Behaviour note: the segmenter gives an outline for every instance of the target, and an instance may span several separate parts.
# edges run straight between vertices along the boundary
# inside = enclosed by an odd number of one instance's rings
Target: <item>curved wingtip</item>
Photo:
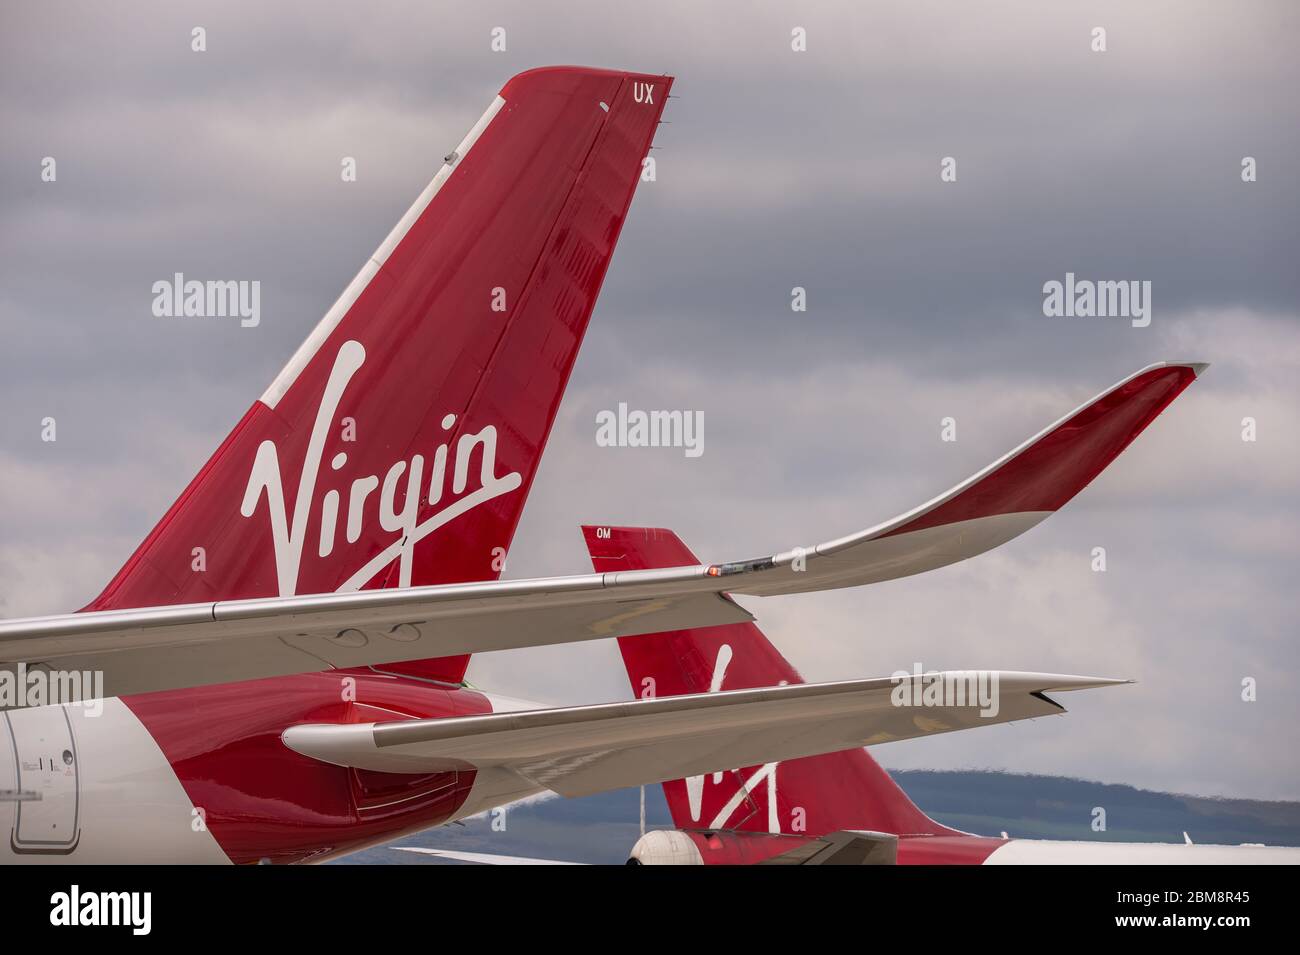
[[[948,491],[891,520],[808,549],[798,548],[765,559],[720,565],[718,576],[761,570],[749,580],[733,582],[730,593],[763,596],[860,585],[909,576],[963,560],[1006,543],[1064,506],[1109,466],[1208,366],[1204,362],[1158,362],[1138,370]],[[794,561],[808,557],[807,573],[797,572]]]
[[[1172,361],[1164,363],[1169,367],[1186,367],[1192,370],[1195,377],[1199,378],[1203,373],[1210,366],[1210,362],[1192,361]]]

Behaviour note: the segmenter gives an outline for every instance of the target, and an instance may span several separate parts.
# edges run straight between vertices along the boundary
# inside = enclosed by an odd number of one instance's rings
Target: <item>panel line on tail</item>
[[[283,368],[260,398],[261,403],[274,410],[277,404],[382,268],[389,257],[432,201],[462,159],[466,156],[506,102],[498,95],[398,222]]]

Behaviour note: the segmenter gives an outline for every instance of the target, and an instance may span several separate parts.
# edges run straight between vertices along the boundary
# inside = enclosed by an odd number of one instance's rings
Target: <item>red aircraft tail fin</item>
[[[310,336],[90,608],[98,610],[242,598],[483,580],[498,577],[673,81],[668,77],[569,67],[532,70],[512,78]],[[460,680],[466,659],[457,657],[433,668],[441,678]]]
[[[668,782],[663,786],[675,826],[680,829],[729,830],[818,836],[842,830],[869,830],[903,835],[952,833],[923,814],[863,748]],[[618,642],[634,694],[638,696],[666,696],[803,683],[802,678],[752,622],[620,638]],[[671,530],[584,525],[583,531],[595,571],[608,572],[697,565],[699,561]]]

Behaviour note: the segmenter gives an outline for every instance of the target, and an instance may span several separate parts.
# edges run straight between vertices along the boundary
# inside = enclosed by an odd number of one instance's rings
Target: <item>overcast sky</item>
[[[1294,3],[874,3],[619,3],[66,3],[53,0],[0,13],[0,495],[0,615],[72,611],[95,595],[274,375],[512,73],[564,62],[676,75],[657,145],[658,180],[640,187],[511,555],[509,577],[588,571],[579,522],[672,526],[705,559],[737,559],[843,535],[929,499],[1137,367],[1167,358],[1213,365],[1094,485],[1048,522],[996,552],[925,576],[850,591],[743,601],[808,680],[882,676],[913,664],[1073,672],[1135,678],[1136,686],[1064,696],[1068,716],[877,748],[886,765],[1049,772],[1210,795],[1300,798],[1295,590],[1300,564],[1300,370],[1298,8]],[[476,657],[469,678],[485,688],[548,702],[595,702],[629,696],[615,646],[595,643]],[[190,277],[261,280],[262,324],[154,319],[151,284],[180,270]],[[706,452],[596,447],[594,415],[618,405],[702,411]],[[1044,317],[1041,287],[1064,276],[1152,282],[1152,323]],[[357,157],[358,182],[340,182],[340,157]],[[790,289],[807,287],[808,312],[791,313]],[[940,442],[942,417],[957,418],[958,441]],[[43,417],[58,419],[58,442],[39,440]],[[1244,677],[1258,679],[1258,702],[1240,701]],[[944,156],[957,159],[957,182],[939,181]],[[1108,572],[1090,570],[1094,546],[1107,548]],[[57,158],[57,182],[40,181],[44,156]],[[1258,420],[1258,441],[1240,440],[1245,416]],[[207,52],[191,51],[193,27],[206,28]],[[489,49],[495,26],[506,28],[507,52]],[[807,52],[790,50],[795,26],[807,29]],[[1241,181],[1245,156],[1256,158],[1258,182]],[[1105,27],[1107,52],[1091,51],[1093,27]]]

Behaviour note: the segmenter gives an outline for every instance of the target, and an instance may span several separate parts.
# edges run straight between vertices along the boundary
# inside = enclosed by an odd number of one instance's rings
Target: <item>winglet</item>
[[[950,490],[897,517],[846,537],[756,560],[718,565],[718,576],[737,574],[748,579],[728,588],[730,592],[763,596],[857,585],[908,576],[950,564],[994,548],[1028,530],[1064,505],[1095,479],[1208,366],[1199,362],[1161,362],[1142,368],[1046,428]],[[792,572],[797,566],[806,566],[807,573]]]

